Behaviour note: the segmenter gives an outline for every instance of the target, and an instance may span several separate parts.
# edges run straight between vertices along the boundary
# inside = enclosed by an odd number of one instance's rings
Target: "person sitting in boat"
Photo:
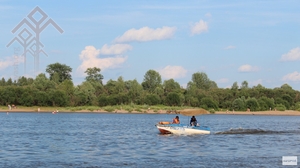
[[[180,124],[180,121],[178,116],[176,116],[173,120],[172,124]]]
[[[195,116],[192,116],[191,120],[190,121],[190,125],[193,126],[197,126],[197,118],[196,120]]]

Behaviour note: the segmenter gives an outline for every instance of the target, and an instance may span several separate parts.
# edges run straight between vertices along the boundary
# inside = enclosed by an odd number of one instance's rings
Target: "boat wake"
[[[256,129],[249,129],[237,128],[235,129],[233,128],[227,131],[217,132],[214,134],[282,134],[287,133],[300,134],[300,131],[299,130],[287,131],[274,131],[270,130]]]

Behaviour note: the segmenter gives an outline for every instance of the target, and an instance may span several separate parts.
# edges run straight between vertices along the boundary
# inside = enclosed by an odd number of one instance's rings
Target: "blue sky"
[[[34,57],[28,53],[26,57],[26,73],[24,69],[24,59],[13,56],[23,54],[16,48],[23,49],[17,41],[7,47],[8,43],[19,34],[22,29],[14,33],[11,32],[24,18],[28,20],[28,14],[38,7],[48,15],[47,19],[51,19],[65,32],[61,33],[51,24],[41,32],[39,38],[43,45],[42,49],[48,56],[41,53],[39,57],[39,73],[44,73],[47,65],[58,62],[69,66],[73,69],[72,77],[75,84],[80,84],[85,78],[85,70],[90,67],[99,67],[104,77],[104,82],[110,79],[116,80],[120,75],[126,80],[136,79],[141,83],[146,72],[151,69],[158,71],[164,80],[172,78],[184,87],[190,81],[193,73],[200,72],[205,72],[211,80],[215,81],[220,88],[231,87],[234,82],[238,82],[239,86],[244,81],[248,82],[250,87],[260,84],[268,88],[275,88],[287,83],[294,89],[300,90],[300,1],[295,0],[279,1],[275,0],[255,1],[208,1],[204,0],[170,1],[135,1],[131,0],[121,1],[61,1],[55,0],[47,1],[29,0],[25,2],[20,0],[14,1],[0,0],[0,19],[1,23],[0,54],[0,77],[11,78],[18,76],[34,77]],[[38,13],[33,17],[37,20],[42,16]]]

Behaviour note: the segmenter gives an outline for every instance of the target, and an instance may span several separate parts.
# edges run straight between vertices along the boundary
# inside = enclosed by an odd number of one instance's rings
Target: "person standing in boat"
[[[190,125],[193,126],[197,126],[197,118],[196,120],[195,116],[192,116],[191,120],[190,121]]]
[[[176,116],[173,120],[172,124],[180,124],[180,121],[178,116]]]

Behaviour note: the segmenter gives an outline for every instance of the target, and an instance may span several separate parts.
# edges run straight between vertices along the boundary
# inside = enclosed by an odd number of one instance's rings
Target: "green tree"
[[[15,102],[15,91],[13,86],[6,86],[4,87],[0,87],[0,99],[1,105],[5,105],[5,106],[9,104],[14,104]]]
[[[109,105],[109,103],[108,96],[106,95],[100,95],[98,98],[98,104],[101,108],[102,107]]]
[[[102,74],[100,74],[101,70],[100,68],[94,67],[93,68],[89,68],[84,72],[87,74],[86,81],[93,81],[98,82],[102,84],[103,84],[102,82],[103,78],[104,78]]]
[[[241,87],[241,89],[248,89],[249,88],[248,83],[247,81],[243,81]]]
[[[201,107],[208,110],[211,109],[218,110],[218,105],[212,98],[208,97],[205,97],[201,99],[200,103],[200,107]]]
[[[190,106],[195,107],[199,107],[200,105],[200,103],[198,99],[194,97],[190,97],[188,98]]]
[[[295,110],[300,111],[300,102],[297,102],[295,105]]]
[[[76,105],[97,105],[98,103],[97,98],[94,93],[95,93],[95,89],[90,82],[85,81],[80,85],[79,85],[75,88],[74,95],[76,98],[74,100]]]
[[[97,98],[100,94],[104,94],[105,92],[105,90],[103,84],[99,83],[100,82],[91,81],[90,82],[94,88],[95,89],[95,93],[94,93]]]
[[[143,92],[143,87],[138,82],[135,78],[134,80],[130,80],[125,82],[125,85],[128,91],[128,97],[130,100],[130,102],[137,103],[139,102],[139,99],[141,99],[141,95]]]
[[[33,94],[32,95],[31,89],[27,88],[23,90],[21,95],[18,99],[20,100],[18,100],[20,105],[27,106],[33,106],[34,104],[33,105],[34,101]]]
[[[39,106],[51,106],[54,104],[51,104],[51,100],[49,96],[49,93],[44,91],[40,91],[36,89],[34,89],[33,92],[33,97],[34,105]]]
[[[56,63],[52,64],[51,64],[47,66],[46,71],[50,76],[50,80],[57,80],[57,74],[59,77],[59,83],[63,82],[65,80],[72,80],[71,74],[72,70],[72,68],[64,64]]]
[[[57,86],[57,89],[62,91],[65,92],[65,93],[67,97],[67,104],[74,105],[73,96],[74,98],[74,92],[75,88],[73,82],[70,80],[65,80]]]
[[[175,79],[168,79],[170,80],[166,80],[163,82],[163,86],[165,94],[167,94],[173,92],[180,92],[180,84],[177,82],[173,80]]]
[[[292,87],[291,86],[287,84],[284,84],[280,87],[283,88],[281,89],[292,90]]]
[[[17,85],[20,86],[24,86],[28,85],[27,78],[23,76],[21,77],[19,77],[17,81]]]
[[[125,81],[124,83],[123,77],[120,76],[117,80],[116,85],[117,86],[115,86],[117,91],[119,94],[124,93],[127,91],[126,88]]]
[[[41,91],[46,91],[50,89],[54,89],[55,87],[55,82],[49,80],[45,75],[45,74],[42,73],[38,75],[34,81],[32,85],[33,85],[33,87]]]
[[[232,109],[238,111],[245,111],[246,109],[245,98],[244,97],[242,98],[238,98],[233,101],[232,105]]]
[[[158,95],[154,94],[149,94],[147,95],[145,100],[146,104],[151,105],[155,105],[160,104],[160,99]]]
[[[276,97],[275,100],[275,102],[276,106],[280,104],[285,106],[286,109],[289,109],[290,107],[290,103],[289,102],[285,100],[280,97]]]
[[[9,78],[6,83],[7,86],[12,86],[13,84],[12,80],[13,79]]]
[[[248,108],[252,111],[258,111],[260,109],[259,104],[256,98],[248,98],[245,102],[247,108]]]
[[[274,109],[275,105],[274,103],[274,99],[272,98],[268,98],[265,96],[263,96],[259,98],[258,101],[260,109],[260,110],[265,111],[265,110]]]
[[[66,92],[67,95],[71,96],[74,92],[74,85],[72,81],[70,80],[64,80],[63,82],[58,85],[58,89]]]
[[[108,80],[105,86],[104,87],[105,90],[108,95],[113,94],[118,94],[119,92],[117,88],[117,81],[111,80],[112,79]]]
[[[154,90],[158,87],[160,87],[161,83],[162,82],[161,77],[159,73],[153,70],[149,70],[149,72],[148,70],[144,76],[144,79],[142,83],[143,88],[150,93],[154,93]]]
[[[212,81],[210,81],[210,89],[217,89],[218,87],[216,82]]]
[[[180,106],[181,104],[181,102],[180,93],[175,92],[172,92],[168,93],[168,94],[166,98],[166,104],[170,106]]]
[[[55,72],[52,77],[51,80],[55,82],[57,84],[61,83],[60,82],[60,77],[58,73],[56,72]]]
[[[3,76],[0,82],[0,86],[5,86],[6,84],[5,78]]]
[[[29,85],[33,84],[34,80],[33,78],[27,78],[27,84]]]
[[[233,90],[238,90],[239,87],[237,82],[234,82],[231,88]]]
[[[207,90],[213,88],[217,88],[217,84],[209,79],[207,75],[205,74],[207,73],[201,72],[197,72],[192,75],[192,81],[187,84],[189,85],[193,85],[193,84],[199,89]]]
[[[214,89],[210,91],[210,95],[214,98],[212,99],[217,103],[219,108],[224,109],[230,109],[232,103],[231,103],[234,99],[233,93],[234,91],[228,88],[224,89],[222,88],[218,88],[220,89]]]
[[[164,91],[162,87],[156,87],[153,94],[155,94],[159,96],[162,101],[164,100],[165,96],[164,95]]]
[[[52,106],[56,106],[61,107],[66,106],[68,105],[67,96],[65,92],[60,90],[53,89],[49,91],[49,97],[52,103]]]
[[[253,86],[253,89],[258,89],[261,90],[266,88],[260,84],[256,85],[258,86]]]

